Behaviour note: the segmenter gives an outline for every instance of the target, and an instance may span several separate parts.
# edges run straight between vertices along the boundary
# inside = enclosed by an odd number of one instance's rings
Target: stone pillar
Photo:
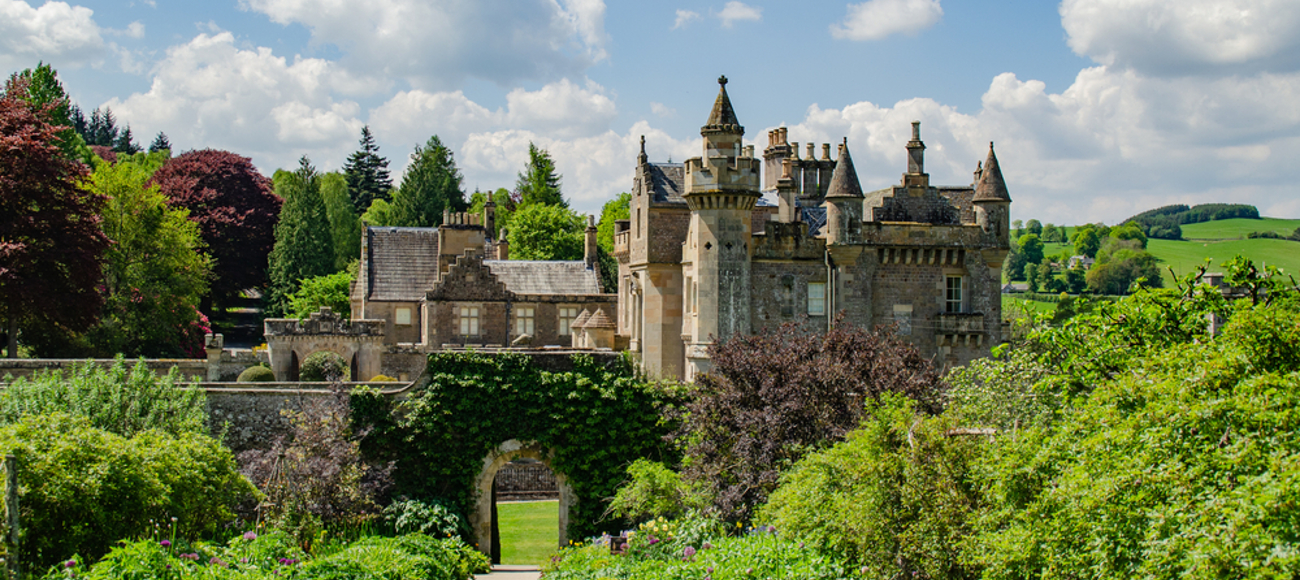
[[[207,361],[206,378],[207,382],[216,382],[220,381],[220,366],[224,345],[224,338],[222,334],[216,334],[208,333],[205,337],[205,349]]]

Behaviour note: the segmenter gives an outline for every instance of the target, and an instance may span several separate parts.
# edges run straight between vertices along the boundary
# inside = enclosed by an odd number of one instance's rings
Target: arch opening
[[[500,543],[496,519],[497,478],[503,467],[515,460],[531,460],[548,468],[554,475],[558,498],[557,519],[557,548],[568,544],[567,530],[569,510],[575,499],[565,476],[551,464],[551,457],[537,442],[522,442],[512,439],[501,444],[484,458],[483,467],[475,481],[476,501],[470,524],[476,547],[496,563],[500,563]]]

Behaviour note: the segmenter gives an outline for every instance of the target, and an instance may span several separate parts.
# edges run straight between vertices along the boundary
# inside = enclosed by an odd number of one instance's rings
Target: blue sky
[[[1170,203],[1237,202],[1256,204],[1266,215],[1300,218],[1300,2],[1282,0],[1065,0],[1059,4],[1037,1],[868,0],[863,2],[682,1],[675,3],[584,0],[217,0],[206,2],[0,0],[0,68],[13,72],[45,60],[57,67],[69,92],[85,109],[108,105],[144,144],[164,130],[178,149],[222,148],[248,156],[268,174],[306,154],[323,169],[338,169],[355,146],[362,125],[370,125],[398,177],[413,147],[435,134],[454,149],[469,188],[511,187],[531,141],[550,149],[563,176],[564,190],[579,211],[595,213],[606,199],[629,188],[639,137],[644,134],[651,159],[679,161],[699,154],[699,131],[723,74],[748,140],[763,150],[768,129],[786,125],[792,142],[837,142],[847,137],[865,189],[898,181],[911,120],[920,120],[933,182],[961,185],[994,140],[1012,197],[1014,217],[1055,222],[1117,221],[1139,211]]]

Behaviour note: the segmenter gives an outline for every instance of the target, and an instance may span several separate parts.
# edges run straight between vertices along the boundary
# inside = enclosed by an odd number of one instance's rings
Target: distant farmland
[[[1222,264],[1238,255],[1243,255],[1253,260],[1282,268],[1285,273],[1300,276],[1300,242],[1267,238],[1245,239],[1249,233],[1271,231],[1283,236],[1289,235],[1300,226],[1300,219],[1263,218],[1258,220],[1248,219],[1230,219],[1181,226],[1184,239],[1178,241],[1153,239],[1148,242],[1148,250],[1162,261],[1161,265],[1167,284],[1172,282],[1167,266],[1180,276],[1190,272],[1210,258],[1209,271],[1222,271]]]

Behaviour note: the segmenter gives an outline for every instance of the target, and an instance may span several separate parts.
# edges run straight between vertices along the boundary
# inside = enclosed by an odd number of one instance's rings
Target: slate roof
[[[366,227],[367,243],[363,267],[366,285],[360,290],[365,291],[367,300],[384,301],[420,301],[438,278],[438,234],[435,228]]]
[[[821,228],[826,224],[826,208],[820,207],[803,207],[799,208],[802,214],[801,218],[803,222],[808,224],[808,236],[813,237],[819,234]]]
[[[827,199],[846,198],[860,198],[864,197],[847,144],[847,138],[844,143],[840,146],[838,158],[826,196]]]
[[[543,261],[521,260],[485,260],[484,264],[508,290],[516,294],[545,295],[588,295],[601,293],[598,273],[594,270],[588,270],[584,261]]]
[[[648,163],[649,182],[646,186],[652,196],[652,203],[686,203],[683,194],[685,187],[685,171],[684,164],[678,163]]]
[[[720,90],[704,128],[706,130],[716,130],[738,132],[743,133],[743,128],[739,126],[739,123],[725,88],[728,80],[723,76],[718,79]]]
[[[1011,201],[994,151],[992,142],[990,142],[990,148],[987,160],[984,165],[981,173],[979,182],[976,186],[973,201]]]

